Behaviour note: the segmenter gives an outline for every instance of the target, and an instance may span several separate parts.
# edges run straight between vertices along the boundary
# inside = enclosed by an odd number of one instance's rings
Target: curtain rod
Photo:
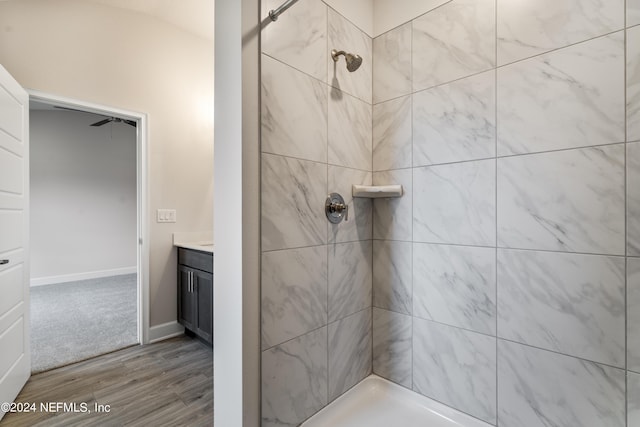
[[[276,21],[278,18],[280,14],[281,14],[299,0],[286,0],[282,5],[275,9],[269,12],[269,16],[272,21]]]

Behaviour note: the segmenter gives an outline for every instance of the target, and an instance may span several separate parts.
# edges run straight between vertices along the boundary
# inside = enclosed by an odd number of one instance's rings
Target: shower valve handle
[[[344,212],[344,220],[348,222],[348,205],[346,205],[342,203],[333,203],[331,206],[334,212],[338,213],[339,214]]]
[[[337,193],[332,193],[327,196],[325,203],[325,213],[328,219],[331,223],[336,224],[340,223],[344,219],[346,222],[348,219],[348,206],[341,195]]]

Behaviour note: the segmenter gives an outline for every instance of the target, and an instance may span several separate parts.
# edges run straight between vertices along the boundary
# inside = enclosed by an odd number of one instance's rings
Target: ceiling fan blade
[[[137,127],[137,125],[136,121],[123,119],[122,121],[127,124],[134,127]]]
[[[92,126],[96,127],[101,126],[114,120],[113,118],[108,118],[103,120],[102,120],[92,124],[89,126]]]

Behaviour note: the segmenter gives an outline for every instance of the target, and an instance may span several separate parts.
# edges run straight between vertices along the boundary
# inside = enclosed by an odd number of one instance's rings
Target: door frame
[[[71,108],[107,116],[114,116],[136,121],[136,149],[137,157],[136,161],[137,197],[137,237],[138,241],[137,250],[137,288],[138,340],[139,344],[149,344],[149,260],[150,256],[149,233],[149,196],[148,185],[149,163],[148,158],[149,154],[148,143],[148,119],[147,114],[56,95],[35,90],[25,89],[29,95],[29,100]]]

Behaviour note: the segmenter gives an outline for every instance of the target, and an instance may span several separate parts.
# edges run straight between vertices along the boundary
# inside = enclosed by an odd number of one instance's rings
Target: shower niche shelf
[[[352,185],[352,196],[355,198],[397,198],[403,196],[403,189],[402,185],[381,185],[377,186],[357,185]]]

